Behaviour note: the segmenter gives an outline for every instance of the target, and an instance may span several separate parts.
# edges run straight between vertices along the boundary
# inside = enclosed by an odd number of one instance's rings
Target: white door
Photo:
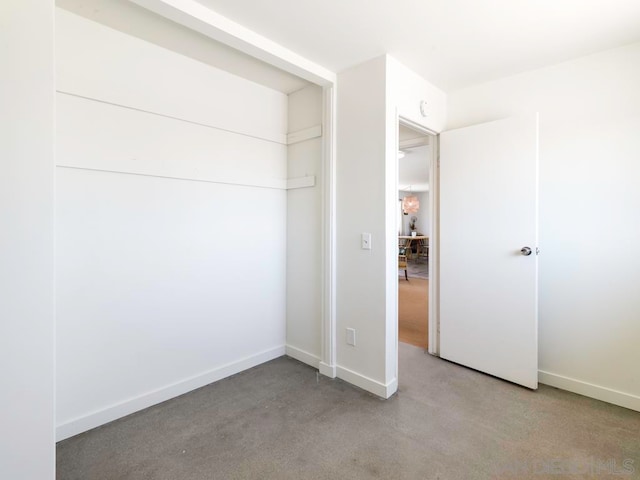
[[[538,129],[537,116],[515,117],[441,133],[440,151],[440,353],[443,358],[533,389],[537,388],[538,366],[537,251]]]

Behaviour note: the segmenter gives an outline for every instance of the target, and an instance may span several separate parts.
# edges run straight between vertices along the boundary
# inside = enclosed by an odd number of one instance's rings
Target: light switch
[[[362,233],[361,236],[361,249],[367,250],[371,250],[371,234],[369,233]]]

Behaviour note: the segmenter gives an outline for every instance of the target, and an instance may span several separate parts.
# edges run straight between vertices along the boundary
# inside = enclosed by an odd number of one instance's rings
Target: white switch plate
[[[361,249],[367,250],[371,250],[371,234],[369,233],[362,233],[361,236]]]
[[[355,329],[351,328],[348,328],[346,329],[347,335],[347,344],[349,345],[356,346]]]

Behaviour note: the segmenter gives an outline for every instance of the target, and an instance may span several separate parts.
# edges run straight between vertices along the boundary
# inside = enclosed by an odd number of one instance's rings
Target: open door
[[[537,116],[515,117],[441,133],[440,151],[440,353],[443,358],[533,389],[538,386],[538,264],[537,260],[538,218],[538,125]]]

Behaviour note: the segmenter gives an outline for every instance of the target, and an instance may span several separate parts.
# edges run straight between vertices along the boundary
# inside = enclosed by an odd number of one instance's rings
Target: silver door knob
[[[520,251],[523,256],[528,256],[532,254],[532,249],[529,247],[524,246]]]

